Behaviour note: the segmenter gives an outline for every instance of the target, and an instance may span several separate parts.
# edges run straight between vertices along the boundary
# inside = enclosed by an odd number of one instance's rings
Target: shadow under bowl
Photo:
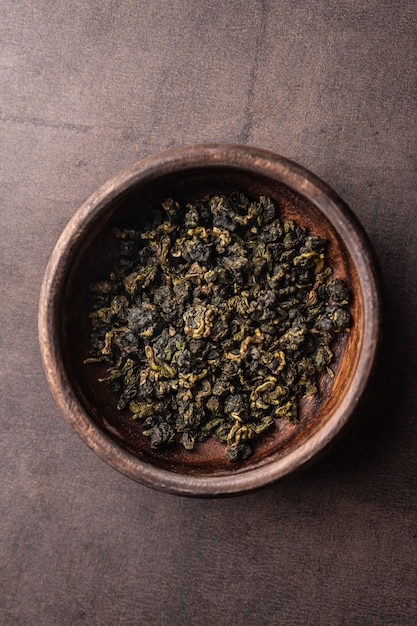
[[[301,467],[319,454],[335,437],[347,422],[362,395],[372,370],[380,334],[380,302],[377,275],[372,250],[362,227],[346,205],[335,192],[316,176],[299,165],[283,157],[260,149],[226,144],[188,146],[163,152],[143,160],[113,178],[95,193],[76,213],[63,232],[53,252],[44,277],[39,306],[39,332],[41,352],[47,379],[54,396],[65,417],[79,435],[102,459],[127,476],[145,485],[180,495],[210,496],[243,492],[265,485]],[[152,449],[138,422],[133,420],[128,410],[117,410],[117,399],[98,378],[106,374],[104,365],[87,366],[82,363],[89,356],[90,330],[87,303],[88,284],[107,275],[112,263],[113,227],[133,221],[139,228],[146,224],[149,206],[171,197],[183,203],[199,199],[209,193],[229,193],[239,191],[254,198],[264,194],[275,200],[283,219],[292,219],[328,240],[328,264],[332,267],[334,276],[346,280],[352,292],[351,312],[353,321],[351,330],[339,338],[335,346],[334,379],[324,375],[319,382],[319,394],[301,400],[299,424],[293,425],[278,419],[276,427],[260,437],[250,459],[232,463],[226,459],[223,445],[212,438],[187,451],[178,444],[163,450]]]

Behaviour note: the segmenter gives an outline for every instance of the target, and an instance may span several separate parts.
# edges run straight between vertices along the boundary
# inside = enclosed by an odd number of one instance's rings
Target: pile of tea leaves
[[[107,375],[102,379],[117,396],[119,410],[129,409],[133,419],[142,421],[143,431],[154,449],[179,441],[188,451],[210,436],[225,443],[226,456],[232,461],[247,458],[252,452],[252,441],[266,430],[279,425],[280,420],[298,421],[300,398],[318,393],[317,380],[322,372],[331,375],[332,345],[336,336],[350,327],[349,290],[344,281],[334,277],[326,261],[327,241],[291,220],[281,221],[275,202],[263,196],[254,201],[239,192],[229,196],[214,195],[183,206],[170,198],[152,210],[152,217],[147,227],[115,229],[117,248],[112,269],[105,279],[90,286],[91,353],[85,363],[106,363]]]

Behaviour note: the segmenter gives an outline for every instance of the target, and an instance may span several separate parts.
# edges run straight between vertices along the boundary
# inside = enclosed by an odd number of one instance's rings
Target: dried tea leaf
[[[349,330],[352,323],[349,307],[351,296],[345,281],[333,275],[326,258],[327,240],[291,220],[281,221],[278,206],[267,196],[253,200],[236,191],[229,196],[215,195],[182,206],[170,197],[151,212],[152,217],[146,229],[114,229],[118,247],[111,272],[90,287],[91,352],[86,364],[107,363],[107,375],[102,379],[118,397],[118,409],[128,408],[134,419],[139,419],[152,448],[160,448],[177,441],[187,450],[192,450],[198,442],[213,436],[224,443],[226,456],[231,461],[243,460],[251,456],[253,442],[267,430],[279,426],[280,420],[297,423],[300,398],[318,393],[318,376],[324,373],[332,377],[333,343],[340,334]]]

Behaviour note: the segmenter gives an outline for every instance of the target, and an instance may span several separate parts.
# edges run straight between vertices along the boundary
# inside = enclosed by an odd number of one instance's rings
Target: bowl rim
[[[359,220],[336,192],[320,178],[304,167],[292,160],[270,151],[250,146],[225,143],[188,145],[163,151],[142,159],[115,175],[91,195],[72,217],[59,238],[48,262],[40,293],[38,323],[40,351],[47,380],[52,393],[65,418],[81,438],[99,457],[121,473],[140,483],[172,494],[196,496],[212,496],[233,494],[250,491],[275,481],[303,466],[324,449],[343,428],[360,400],[373,370],[381,331],[381,304],[378,271],[373,249]],[[350,393],[345,395],[333,416],[306,441],[282,458],[240,473],[215,476],[201,476],[172,472],[149,464],[130,454],[98,428],[79,402],[66,373],[59,338],[59,326],[56,322],[60,296],[68,270],[81,242],[90,229],[106,212],[108,204],[134,185],[152,181],[164,175],[204,167],[226,167],[230,169],[247,169],[253,174],[266,177],[283,184],[306,198],[327,217],[349,250],[357,270],[364,306],[363,341],[357,365],[350,384]]]

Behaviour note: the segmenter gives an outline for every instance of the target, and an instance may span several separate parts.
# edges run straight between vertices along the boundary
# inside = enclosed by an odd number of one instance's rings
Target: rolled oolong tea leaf
[[[255,439],[283,419],[297,424],[300,398],[316,394],[318,376],[325,372],[332,376],[333,343],[339,334],[348,331],[351,324],[349,288],[343,280],[333,276],[326,260],[327,241],[291,220],[282,221],[272,200],[262,196],[254,201],[240,193],[213,195],[182,207],[172,199],[167,199],[153,213],[153,224],[145,229],[115,229],[114,234],[119,245],[111,273],[90,287],[91,355],[85,362],[107,364],[107,376],[102,379],[118,397],[118,409],[130,409],[133,419],[141,420],[144,434],[155,449],[178,441],[188,451],[198,443],[212,436],[224,443],[227,458],[232,462],[250,457]]]

